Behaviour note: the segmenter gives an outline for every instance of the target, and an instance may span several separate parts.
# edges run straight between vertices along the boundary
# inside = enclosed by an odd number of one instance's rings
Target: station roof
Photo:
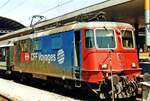
[[[107,0],[101,3],[97,4],[81,9],[78,10],[70,13],[66,14],[63,15],[46,21],[42,23],[37,25],[36,27],[39,27],[47,25],[51,23],[53,23],[61,20],[62,21],[68,19],[73,19],[78,16],[81,15],[85,14],[86,15],[92,14],[92,13],[96,14],[100,12],[105,12],[106,18],[109,21],[116,21],[127,22],[131,24],[139,23],[137,24],[142,25],[144,25],[144,0]]]
[[[127,2],[121,3],[117,5],[113,6],[110,6],[106,8],[102,9],[102,11],[106,12],[107,17],[106,15],[106,17],[110,20],[125,22],[132,24],[137,24],[138,22],[139,26],[143,26],[145,25],[144,18],[145,20],[144,16],[145,18],[144,4],[144,0],[128,0]],[[116,0],[111,0],[114,1]]]
[[[25,29],[18,30],[14,32],[4,35],[3,38],[8,37],[10,35],[16,35],[14,34],[20,35],[21,33],[25,33],[32,32],[33,29],[32,29],[34,26],[34,30],[37,30],[49,28],[53,26],[54,23],[54,26],[58,25],[59,27],[59,23],[66,22],[74,21],[75,18],[80,17],[80,15],[89,15],[93,13],[95,14],[101,12],[101,11],[106,12],[106,17],[108,21],[109,21],[127,22],[133,25],[138,23],[140,27],[144,26],[144,0],[111,0],[107,0],[105,1],[101,3],[97,4],[81,9],[78,10],[67,14],[62,15],[52,19],[46,20],[37,24],[33,26],[24,28]],[[6,21],[5,19],[6,23],[10,23],[9,27],[12,28],[20,28],[24,26],[14,21]],[[17,24],[14,24],[15,23]],[[11,26],[12,25],[14,26]]]
[[[82,14],[98,13],[102,11],[106,12],[106,17],[108,21],[116,21],[127,22],[133,24],[137,23],[141,25],[144,25],[144,0],[111,0],[107,0],[101,3],[97,4],[81,9],[78,10],[67,14],[65,14],[61,16],[48,20],[45,21],[41,23],[34,26],[36,28],[44,27],[49,25],[50,24],[60,21],[61,18],[61,21],[69,21],[77,17]],[[25,26],[13,20],[7,18],[1,17],[0,18],[0,30],[1,28],[4,29],[17,30],[25,27]]]
[[[11,32],[11,31],[14,31],[22,28],[25,28],[25,26],[22,24],[16,21],[12,20],[14,20],[0,16],[0,33],[3,33],[2,31],[4,31],[4,33],[7,33],[7,30],[9,32],[9,31]],[[6,32],[5,32],[6,31]]]

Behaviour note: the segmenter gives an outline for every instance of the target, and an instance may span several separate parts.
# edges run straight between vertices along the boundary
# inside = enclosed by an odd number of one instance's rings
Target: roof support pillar
[[[150,0],[145,0],[145,24],[146,38],[146,43],[149,48],[150,46]]]

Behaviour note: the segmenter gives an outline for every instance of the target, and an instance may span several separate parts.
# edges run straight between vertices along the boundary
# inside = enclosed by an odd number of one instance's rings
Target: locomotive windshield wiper
[[[103,28],[111,35],[112,33],[104,26]],[[113,51],[110,46],[109,43],[107,48],[110,49],[111,53]],[[113,41],[112,37],[111,40],[112,42],[110,43],[113,43]]]
[[[108,29],[104,26],[103,28],[110,33]]]

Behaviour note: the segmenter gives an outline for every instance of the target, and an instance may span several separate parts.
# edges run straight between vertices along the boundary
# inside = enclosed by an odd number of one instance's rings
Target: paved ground
[[[67,97],[64,97],[64,96],[53,93],[46,91],[31,87],[16,83],[12,81],[1,79],[0,80],[0,94],[1,94],[9,98],[9,99],[20,101],[57,101],[55,100],[60,101],[75,101],[75,99]],[[3,101],[3,100],[3,98],[0,98],[0,101],[2,100]],[[6,100],[4,100],[4,101],[8,101]]]

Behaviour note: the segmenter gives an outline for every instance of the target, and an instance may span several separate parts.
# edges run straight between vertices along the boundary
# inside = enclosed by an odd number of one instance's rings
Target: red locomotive
[[[40,75],[44,76],[48,80],[49,77],[56,79],[60,79],[61,78],[65,81],[75,85],[77,87],[83,87],[86,85],[89,87],[102,98],[109,98],[112,96],[116,98],[125,98],[135,96],[137,88],[136,79],[141,73],[141,69],[139,67],[137,53],[136,44],[135,46],[134,28],[130,24],[113,22],[101,22],[83,22],[79,23],[68,24],[54,28],[51,28],[47,30],[31,33],[32,29],[26,28],[26,29],[7,34],[0,37],[0,65],[1,65],[0,69],[11,72],[19,73],[31,74],[34,76]]]

